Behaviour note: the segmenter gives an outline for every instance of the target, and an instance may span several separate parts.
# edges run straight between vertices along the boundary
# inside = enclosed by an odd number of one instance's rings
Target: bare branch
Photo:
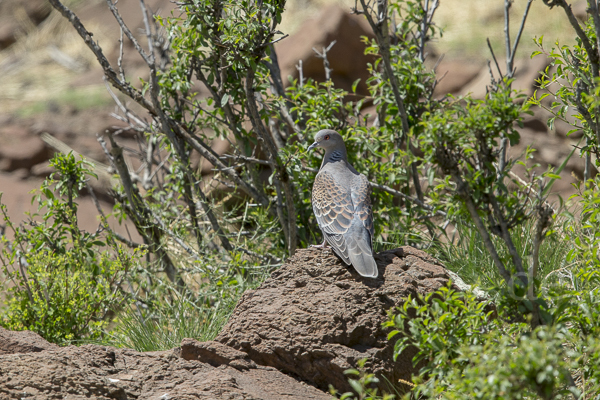
[[[278,198],[277,205],[277,210],[283,230],[284,234],[287,232],[286,238],[290,257],[295,252],[297,239],[296,213],[291,182],[287,172],[283,166],[278,162],[277,149],[261,120],[256,103],[254,87],[254,70],[248,69],[245,82],[246,98],[246,103],[252,125],[258,136],[259,141],[262,145],[274,174],[274,181],[276,188]],[[282,188],[285,196],[285,202],[287,209],[287,218],[284,216],[280,197]]]
[[[303,69],[303,63],[300,59],[298,65],[296,65],[296,69],[298,70],[299,74],[299,87],[302,88],[304,84]]]
[[[256,201],[264,206],[268,207],[270,203],[269,199],[260,193],[243,179],[234,171],[227,169],[227,166],[220,160],[218,155],[205,143],[193,136],[188,132],[178,128],[175,133],[186,141],[190,146],[204,157],[208,161],[213,165],[221,170],[241,189]]]
[[[185,288],[185,283],[175,267],[170,257],[162,247],[161,240],[163,234],[152,222],[152,212],[146,205],[137,188],[133,183],[127,166],[123,157],[123,149],[117,145],[113,137],[109,135],[109,139],[111,143],[111,151],[112,161],[119,174],[129,205],[126,209],[133,221],[138,231],[148,245],[151,251],[157,255],[169,279],[180,287]]]
[[[500,68],[494,52],[490,42],[489,38],[486,39],[488,47],[489,48],[493,58],[495,64],[501,79],[503,79],[503,75]],[[491,74],[491,71],[490,72]]]
[[[518,32],[511,51],[510,52],[510,56],[507,55],[508,60],[507,63],[507,74],[511,79],[514,75],[515,71],[513,66],[514,64],[514,60],[519,42],[520,42],[521,36],[524,29],[525,23],[533,0],[528,0],[526,8],[524,12]]]
[[[146,100],[141,92],[125,82],[121,81],[105,56],[101,48],[92,38],[92,34],[86,30],[78,17],[68,8],[62,4],[60,0],[49,0],[50,4],[62,14],[73,26],[96,57],[104,71],[105,75],[112,85],[141,105],[151,113],[154,114],[154,107]]]
[[[297,135],[300,142],[304,142],[304,137],[301,129],[295,122],[289,110],[292,105],[289,101],[286,95],[283,84],[277,54],[273,45],[269,46],[271,62],[265,62],[270,71],[271,81],[271,89],[275,95],[280,97],[283,99],[283,103],[279,105],[279,110],[282,117],[288,125]],[[283,138],[288,139],[288,136]]]
[[[408,117],[403,99],[400,94],[399,86],[391,65],[391,58],[389,42],[387,14],[387,0],[378,0],[378,22],[374,21],[373,16],[367,11],[368,7],[364,0],[359,0],[365,12],[363,13],[376,36],[383,62],[386,75],[390,83],[396,104],[398,108],[401,119],[403,133],[400,142],[401,145],[409,133],[409,128]],[[356,8],[353,12],[357,13]]]
[[[572,10],[571,5],[566,2],[566,0],[555,0],[550,2],[546,0],[543,2],[551,6],[557,5],[564,9],[570,23],[575,30],[585,49],[591,62],[592,70],[592,77],[598,77],[600,56],[596,50],[595,52],[593,46],[588,37],[579,23]]]
[[[496,249],[476,207],[469,192],[467,185],[457,173],[453,173],[452,176],[457,185],[457,192],[462,198],[466,205],[472,220],[483,241],[486,248],[490,254],[494,263],[500,274],[507,284],[511,281],[511,277],[500,258]]]
[[[510,9],[513,0],[504,0],[504,21],[505,23],[504,28],[505,38],[506,54],[507,60],[511,60],[511,51],[510,28],[509,24],[510,18]],[[507,69],[507,75],[511,74],[512,68]]]
[[[422,63],[425,59],[425,55],[424,52],[427,33],[429,26],[428,27],[429,18],[428,20],[429,6],[429,0],[425,0],[425,4],[423,10],[423,17],[421,25],[420,40],[419,53],[419,57]]]
[[[117,21],[121,29],[121,32],[125,33],[125,34],[132,43],[136,50],[147,64],[151,63],[149,56],[141,47],[137,40],[124,22],[117,9],[116,4],[111,1],[113,0],[105,0],[111,12]],[[143,15],[145,19],[146,17],[145,9]],[[150,58],[152,55],[152,48],[151,51]]]
[[[335,44],[337,40],[333,40],[328,46],[323,48],[322,52],[320,52],[315,48],[313,46],[312,50],[316,53],[317,58],[319,58],[323,59],[323,63],[325,72],[325,77],[326,81],[330,81],[331,79],[331,72],[334,71],[330,68],[330,64],[328,59],[327,54]]]
[[[518,276],[520,276],[523,283],[527,288],[528,282],[527,275],[523,267],[522,260],[517,251],[513,241],[510,235],[509,229],[507,223],[494,195],[492,194],[488,197],[490,197],[490,202],[492,206],[494,216],[500,225],[500,229],[501,237],[507,246],[510,255],[517,270]]]

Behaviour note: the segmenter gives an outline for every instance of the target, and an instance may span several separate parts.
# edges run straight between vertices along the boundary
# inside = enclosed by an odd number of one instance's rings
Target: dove
[[[346,149],[342,136],[335,131],[326,129],[318,132],[313,143],[308,150],[320,147],[325,150],[322,163],[314,182],[312,193],[312,207],[319,226],[324,236],[323,244],[312,247],[325,247],[326,241],[338,256],[348,265],[352,265],[362,277],[378,278],[378,270],[373,255],[372,241],[374,232],[372,206],[370,197],[371,187],[365,175],[358,173],[354,167],[348,163]]]

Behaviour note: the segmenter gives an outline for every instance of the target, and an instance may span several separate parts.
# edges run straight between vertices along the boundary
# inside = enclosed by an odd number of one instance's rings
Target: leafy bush
[[[379,382],[379,379],[373,374],[368,372],[364,366],[367,359],[358,360],[358,364],[356,369],[350,369],[345,371],[345,374],[349,376],[349,382],[352,388],[355,392],[357,396],[351,392],[340,394],[332,387],[330,385],[330,393],[341,400],[392,400],[396,396],[387,394],[379,395],[378,390],[371,387],[371,384]]]
[[[35,331],[51,342],[63,344],[100,337],[126,298],[119,287],[134,265],[140,253],[131,255],[123,250],[102,226],[94,233],[83,232],[77,224],[78,192],[84,188],[87,176],[92,176],[87,163],[70,155],[55,155],[49,164],[57,170],[42,185],[39,192],[32,200],[38,203],[38,214],[30,215],[29,226],[15,226],[9,219],[5,205],[0,204],[0,210],[14,238],[2,237],[0,255],[5,281],[7,307],[3,311],[0,323],[8,329]]]

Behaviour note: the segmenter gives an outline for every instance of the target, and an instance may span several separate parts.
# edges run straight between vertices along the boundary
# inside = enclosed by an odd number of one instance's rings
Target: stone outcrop
[[[296,67],[301,60],[304,79],[311,78],[319,82],[326,81],[323,59],[317,57],[315,50],[321,52],[335,42],[327,54],[331,70],[331,77],[336,87],[351,91],[353,82],[360,79],[357,89],[358,93],[365,95],[369,94],[366,82],[369,77],[367,70],[367,64],[374,61],[373,57],[364,55],[365,45],[360,37],[374,38],[372,31],[363,16],[351,14],[348,9],[332,5],[323,10],[317,18],[306,21],[299,29],[297,33],[275,45],[281,72],[282,81],[286,86],[289,82],[288,77],[299,79],[299,73]]]
[[[199,343],[190,339],[185,341],[180,349],[159,352],[141,353],[131,350],[94,345],[59,347],[48,343],[32,332],[16,332],[0,331],[1,350],[8,348],[15,354],[0,354],[0,398],[5,399],[110,399],[152,399],[156,400],[175,399],[305,400],[327,400],[332,397],[309,385],[284,374],[271,367],[259,366],[251,362],[244,364],[237,351],[215,342]],[[24,344],[31,340],[29,346]]]
[[[392,358],[393,343],[387,340],[388,331],[382,328],[382,323],[387,320],[387,311],[402,304],[409,295],[426,294],[447,284],[450,277],[446,269],[437,261],[423,252],[410,247],[382,252],[375,256],[379,269],[379,279],[364,279],[337,258],[330,249],[301,249],[256,290],[246,292],[238,304],[229,322],[215,340],[246,353],[257,364],[271,366],[311,383],[325,391],[330,383],[340,391],[350,390],[344,370],[355,367],[358,360],[368,357],[367,368],[395,383],[400,378],[409,380],[414,371],[411,361],[413,354],[407,351],[395,363]]]
[[[54,350],[59,349],[59,346],[48,342],[36,333],[28,331],[15,332],[0,327],[0,355],[39,352],[46,350]]]
[[[326,392],[330,384],[340,391],[350,390],[344,370],[354,367],[359,359],[368,358],[367,368],[395,383],[398,378],[409,379],[414,370],[411,363],[412,352],[403,353],[395,363],[392,358],[393,343],[387,340],[387,332],[380,324],[387,319],[386,312],[404,302],[409,295],[426,294],[448,283],[450,275],[440,263],[425,253],[409,246],[376,254],[380,277],[376,279],[365,279],[346,266],[328,249],[301,249],[256,290],[248,291],[239,302],[229,322],[215,341],[201,342],[185,338],[179,348],[167,351],[142,353],[131,350],[94,345],[59,347],[46,341],[33,332],[12,332],[0,328],[0,398],[71,399],[87,398],[104,399],[203,399],[323,400],[332,398]]]

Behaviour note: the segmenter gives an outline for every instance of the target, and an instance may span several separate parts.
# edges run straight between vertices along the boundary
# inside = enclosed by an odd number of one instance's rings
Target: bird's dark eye
[[[324,140],[329,140],[330,136],[328,135],[327,134],[324,138]]]

